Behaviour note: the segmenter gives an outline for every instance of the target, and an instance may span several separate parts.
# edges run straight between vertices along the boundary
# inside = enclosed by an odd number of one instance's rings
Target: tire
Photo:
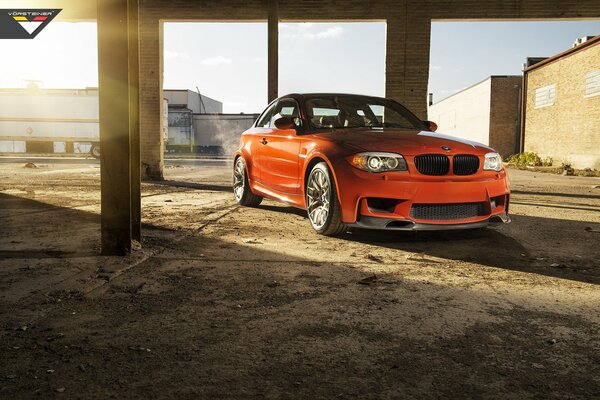
[[[243,206],[256,207],[263,201],[263,197],[253,194],[249,185],[244,161],[242,157],[238,157],[234,163],[233,172],[233,191],[236,201]]]
[[[99,159],[101,155],[101,149],[99,144],[98,143],[94,143],[91,145],[90,152],[91,156],[97,159]]]
[[[337,191],[333,177],[326,163],[320,162],[314,166],[309,175],[306,185],[306,202],[309,221],[316,232],[323,235],[330,236],[338,235],[347,231],[347,226],[342,222],[341,215],[341,207],[337,195]]]

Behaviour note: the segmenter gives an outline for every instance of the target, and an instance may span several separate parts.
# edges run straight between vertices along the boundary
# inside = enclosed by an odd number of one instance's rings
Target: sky
[[[260,112],[267,104],[267,28],[265,23],[166,23],[164,29],[165,60],[164,67],[164,88],[195,89],[197,85],[202,94],[224,102],[224,112]],[[385,23],[343,24],[321,23],[281,23],[279,29],[279,95],[293,92],[328,91],[352,92],[376,95],[384,95]]]
[[[548,22],[440,22],[432,24],[430,55],[430,71],[429,92],[434,93],[434,103],[454,93],[472,85],[492,75],[522,75],[522,65],[527,57],[546,57],[554,55],[570,48],[575,39],[584,36],[592,36],[600,34],[600,21],[552,21]]]
[[[164,29],[164,88],[199,90],[203,94],[223,102],[225,112],[260,113],[267,103],[267,31],[265,23],[166,23]],[[431,38],[429,90],[437,101],[492,75],[519,75],[526,56],[550,56],[568,49],[577,37],[600,34],[600,21],[577,21],[529,22],[436,22],[432,24]],[[279,93],[322,91],[357,93],[383,96],[385,84],[385,51],[386,35],[384,22],[354,23],[286,23],[280,23]],[[0,53],[12,57],[3,57],[0,67],[0,87],[25,87],[27,80],[38,80],[44,88],[77,88],[97,86],[97,66],[96,27],[94,23],[51,22],[34,40],[0,40]]]

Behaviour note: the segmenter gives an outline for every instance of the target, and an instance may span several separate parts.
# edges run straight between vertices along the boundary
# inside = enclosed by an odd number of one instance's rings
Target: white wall
[[[491,101],[491,77],[481,82],[436,103],[429,107],[428,114],[428,119],[438,124],[438,132],[447,134],[461,138],[476,141],[489,146],[490,115]]]

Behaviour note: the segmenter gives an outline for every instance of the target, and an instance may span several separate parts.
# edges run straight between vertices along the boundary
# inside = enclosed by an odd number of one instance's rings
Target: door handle
[[[267,138],[262,138],[263,139],[259,142],[262,144],[265,145],[269,142],[265,139]]]

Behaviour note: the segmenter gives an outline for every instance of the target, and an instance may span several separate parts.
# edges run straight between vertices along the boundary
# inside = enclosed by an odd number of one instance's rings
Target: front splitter
[[[435,231],[456,230],[475,229],[502,224],[506,224],[512,221],[506,212],[493,216],[485,220],[471,223],[453,224],[433,224],[419,223],[409,220],[402,220],[387,218],[361,216],[360,221],[347,225],[352,228],[357,228],[383,230],[412,231]]]

